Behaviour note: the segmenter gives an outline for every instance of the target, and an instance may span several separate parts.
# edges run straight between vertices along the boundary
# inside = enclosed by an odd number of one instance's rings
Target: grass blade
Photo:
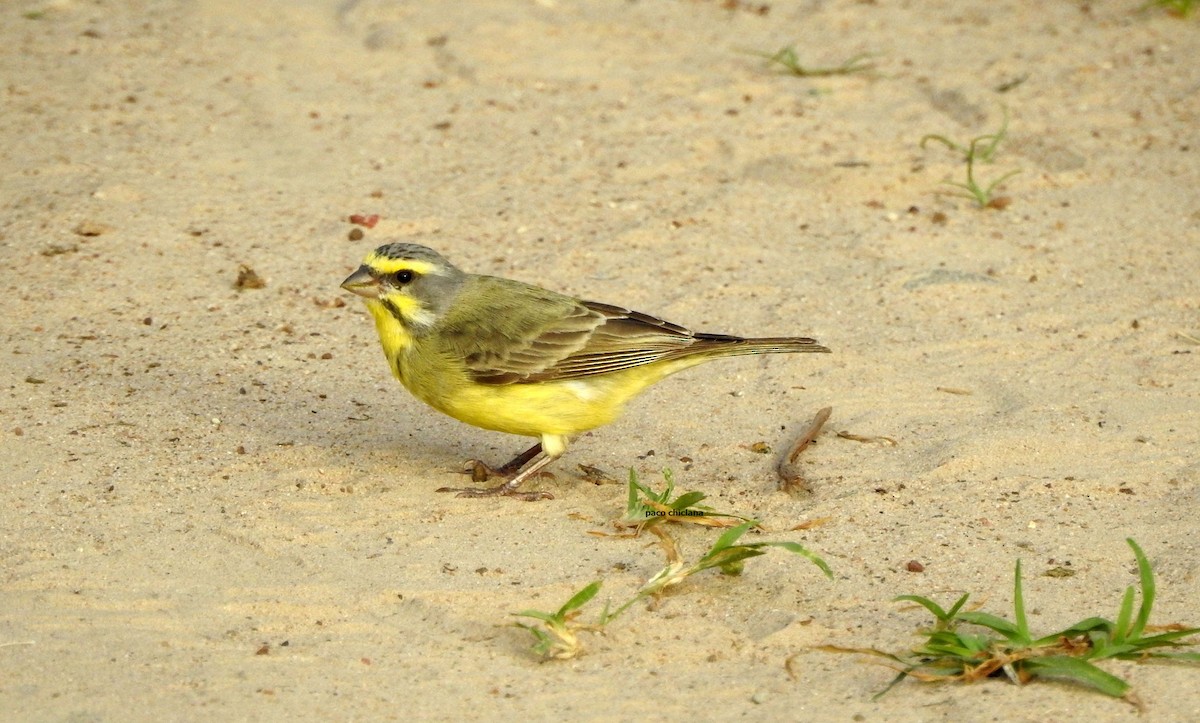
[[[1136,636],[1130,636],[1130,622],[1132,618],[1133,603],[1135,592],[1132,586],[1127,587],[1123,595],[1116,623],[1112,631],[1112,641],[1116,644],[1122,644],[1130,637],[1136,638]]]
[[[1038,676],[1067,678],[1075,682],[1089,686],[1107,695],[1120,698],[1126,696],[1132,687],[1123,680],[1102,670],[1089,662],[1078,658],[1063,656],[1047,656],[1023,660],[1023,667]]]
[[[676,511],[683,510],[691,507],[706,498],[705,492],[694,491],[683,494],[673,502],[669,504],[669,508]]]
[[[562,606],[558,612],[559,617],[565,617],[568,613],[581,607],[593,598],[599,591],[603,581],[597,580],[584,587]]]
[[[1127,538],[1127,542],[1134,552],[1138,567],[1142,592],[1142,600],[1137,617],[1129,634],[1133,638],[1139,638],[1148,623],[1156,592],[1153,571],[1143,551],[1132,538]]]
[[[706,558],[719,552],[731,546],[746,532],[753,527],[759,524],[757,520],[752,520],[740,525],[730,528],[723,533],[713,545],[710,549],[709,555],[705,555]]]
[[[941,623],[948,623],[952,617],[936,603],[930,599],[922,596],[914,595],[901,595],[892,599],[896,602],[906,601],[915,603],[927,609]],[[961,601],[967,597],[965,594],[960,600]]]
[[[800,555],[804,557],[820,568],[827,578],[833,580],[833,574],[829,565],[820,557],[799,543],[788,541],[759,543],[764,546],[778,547]]]
[[[1014,612],[1016,620],[1016,641],[1027,646],[1031,641],[1023,597],[1021,560],[1018,559],[1015,566],[1014,599]]]
[[[1022,638],[1017,625],[998,616],[982,612],[971,611],[958,614],[958,620],[991,629],[1010,641],[1015,642],[1020,642]]]

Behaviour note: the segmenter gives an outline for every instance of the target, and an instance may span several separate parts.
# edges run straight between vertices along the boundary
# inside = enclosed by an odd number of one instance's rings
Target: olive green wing
[[[736,341],[735,337],[695,334],[686,328],[650,315],[603,303],[583,301],[578,303],[599,320],[582,347],[560,360],[530,380],[567,379],[615,372],[664,360],[694,354],[723,342]]]
[[[687,329],[647,315],[606,304],[585,302],[532,285],[494,277],[473,277],[441,324],[438,334],[444,352],[463,360],[474,381],[490,384],[503,384],[577,378],[617,371],[658,361],[696,344],[698,338]]]
[[[813,339],[797,337],[747,339],[733,336],[695,333],[683,327],[649,315],[607,304],[583,301],[531,285],[494,277],[473,277],[443,321],[438,336],[447,355],[463,360],[473,380],[484,384],[504,384],[573,379],[616,372],[661,361],[695,355],[720,356],[781,352],[829,352]]]

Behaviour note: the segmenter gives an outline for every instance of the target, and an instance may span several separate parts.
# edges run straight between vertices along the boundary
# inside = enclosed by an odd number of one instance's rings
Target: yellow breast
[[[374,318],[381,343],[393,373],[412,394],[436,409],[463,422],[486,429],[527,436],[542,437],[547,435],[572,436],[612,422],[620,415],[627,402],[650,385],[673,373],[705,361],[704,357],[688,357],[646,365],[612,373],[562,380],[507,384],[483,384],[472,380],[463,360],[439,353],[434,346],[407,331],[382,304],[368,300],[367,305]]]
[[[629,369],[622,372],[564,380],[498,385],[482,384],[471,380],[462,361],[435,357],[423,353],[418,343],[401,355],[396,365],[399,379],[413,394],[438,410],[463,422],[487,429],[528,436],[560,435],[570,437],[609,423],[618,418],[627,402],[647,387],[670,374],[702,360],[678,360]]]

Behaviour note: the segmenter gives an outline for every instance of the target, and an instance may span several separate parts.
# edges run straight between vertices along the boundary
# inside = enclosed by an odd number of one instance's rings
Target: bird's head
[[[404,243],[393,243],[379,247],[367,255],[360,267],[341,284],[343,288],[364,298],[382,333],[384,325],[397,322],[407,334],[418,334],[432,326],[442,316],[453,301],[466,275],[435,251],[421,245]]]

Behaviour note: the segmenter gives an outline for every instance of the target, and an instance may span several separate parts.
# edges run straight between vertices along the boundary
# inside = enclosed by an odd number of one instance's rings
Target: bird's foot
[[[507,480],[512,478],[529,462],[543,451],[540,442],[498,468],[494,468],[482,461],[477,459],[468,460],[464,465],[462,472],[471,475],[473,483],[482,483],[493,477],[503,478]]]
[[[500,468],[493,469],[481,461],[473,460],[467,463],[464,472],[471,473],[473,482],[483,482],[492,476],[502,477],[506,480],[503,484],[493,487],[439,488],[437,492],[455,492],[457,497],[475,498],[504,496],[517,498],[526,501],[534,501],[554,498],[552,494],[543,491],[523,492],[518,489],[524,481],[538,474],[540,470],[556,458],[542,453],[541,445],[537,444]],[[519,470],[532,460],[532,463],[523,471]]]

